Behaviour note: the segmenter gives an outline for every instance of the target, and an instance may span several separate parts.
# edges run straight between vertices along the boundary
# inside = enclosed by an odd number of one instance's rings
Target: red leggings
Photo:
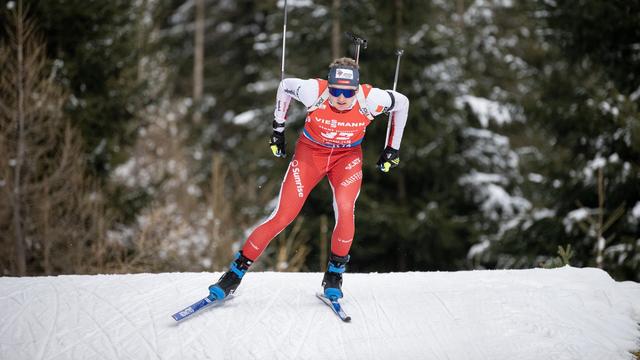
[[[327,148],[316,144],[301,136],[298,142],[293,159],[290,163],[281,187],[277,207],[268,219],[254,230],[248,238],[242,250],[244,255],[254,261],[260,256],[271,240],[289,225],[299,213],[310,192],[323,177],[328,177],[333,193],[333,204],[336,222],[332,235],[331,246],[331,253],[340,256],[346,256],[349,252],[354,236],[354,219],[355,203],[360,191],[362,179],[362,151],[360,146],[344,149],[334,148]]]

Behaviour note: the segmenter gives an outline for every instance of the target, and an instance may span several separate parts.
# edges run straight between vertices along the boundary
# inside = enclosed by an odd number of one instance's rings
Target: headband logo
[[[336,69],[336,78],[339,79],[346,79],[353,80],[354,78],[353,70],[349,69]]]

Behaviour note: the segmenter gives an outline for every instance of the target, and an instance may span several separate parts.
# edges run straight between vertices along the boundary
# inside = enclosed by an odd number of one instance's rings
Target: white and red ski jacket
[[[317,143],[331,147],[346,147],[358,145],[364,136],[366,126],[370,123],[374,116],[384,113],[390,113],[390,118],[385,141],[385,145],[399,150],[408,114],[409,101],[406,96],[396,91],[379,89],[366,84],[361,84],[351,109],[346,112],[333,111],[328,104],[327,80],[289,78],[281,81],[278,90],[274,118],[278,125],[275,130],[283,131],[287,112],[292,97],[303,104],[308,108],[308,114],[303,132],[304,136]]]

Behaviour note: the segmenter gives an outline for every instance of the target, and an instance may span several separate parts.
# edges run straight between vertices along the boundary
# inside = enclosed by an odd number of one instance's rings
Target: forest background
[[[333,57],[353,56],[355,50],[343,33],[349,30],[367,38],[369,46],[360,52],[361,81],[381,88],[392,89],[397,49],[403,48],[398,88],[412,103],[402,145],[400,166],[383,175],[374,165],[383,147],[387,120],[382,115],[369,127],[364,146],[364,185],[357,204],[356,227],[350,272],[369,272],[551,267],[565,264],[602,267],[618,280],[640,280],[640,1],[484,0],[288,0],[286,77],[323,78]],[[268,147],[276,90],[280,79],[284,1],[142,0],[128,1],[24,0],[0,2],[0,273],[4,275],[76,274],[223,270],[251,230],[271,213],[288,162],[273,157]],[[282,271],[321,271],[325,266],[333,222],[331,189],[323,181],[312,193],[298,219],[274,240],[255,268]],[[297,103],[290,110],[286,133],[290,152],[303,124],[305,109]]]

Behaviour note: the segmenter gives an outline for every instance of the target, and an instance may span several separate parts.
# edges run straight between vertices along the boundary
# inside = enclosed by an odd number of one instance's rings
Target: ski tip
[[[179,322],[184,319],[192,315],[195,311],[192,307],[188,307],[181,311],[170,316],[177,322]]]
[[[205,297],[195,303],[172,315],[172,317],[176,322],[180,322],[214,303],[218,303],[222,302],[208,297]]]

